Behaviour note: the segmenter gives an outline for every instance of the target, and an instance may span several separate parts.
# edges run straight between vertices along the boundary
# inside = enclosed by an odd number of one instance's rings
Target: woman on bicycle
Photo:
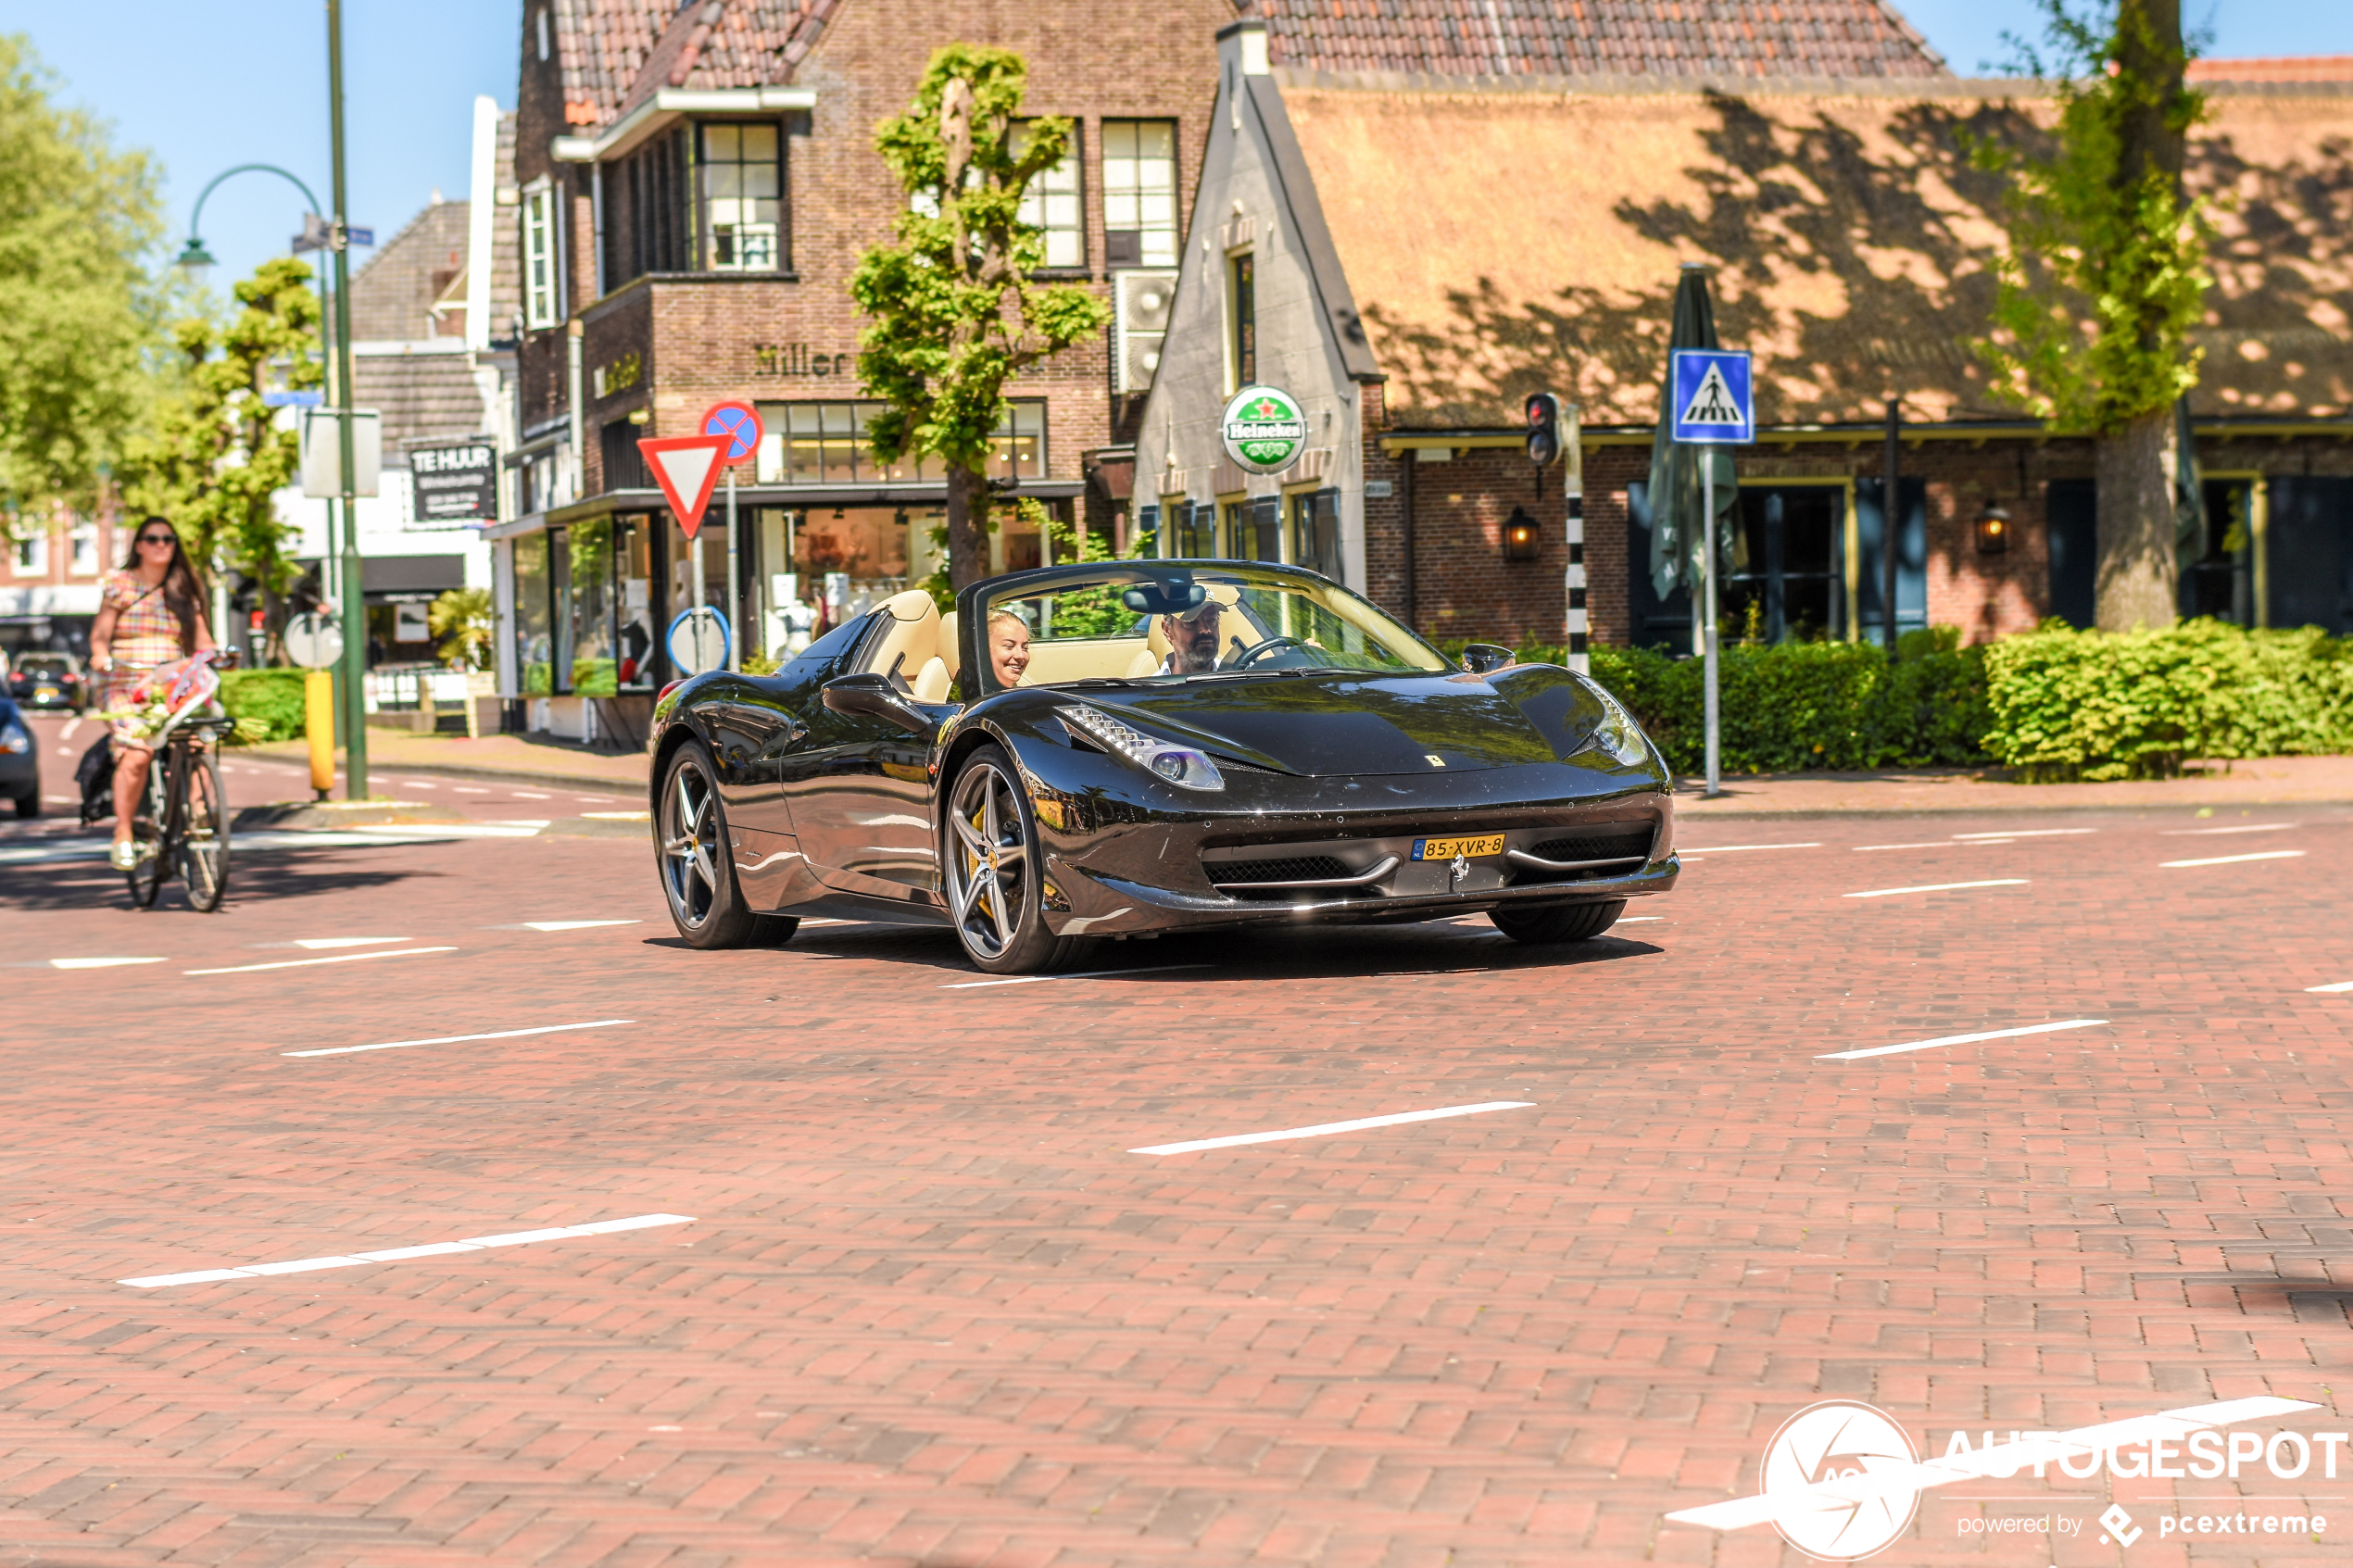
[[[130,557],[103,584],[101,607],[90,630],[91,667],[107,676],[101,709],[128,707],[133,688],[157,665],[215,646],[203,609],[205,589],[168,518],[149,517],[139,526]],[[138,866],[143,847],[133,840],[133,822],[152,759],[152,746],[132,721],[118,720],[112,729],[118,754],[114,783],[115,818],[111,859],[116,869],[128,872]]]

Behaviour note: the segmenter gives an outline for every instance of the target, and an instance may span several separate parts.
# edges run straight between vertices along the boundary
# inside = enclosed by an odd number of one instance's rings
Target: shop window
[[[1044,267],[1051,269],[1079,269],[1085,266],[1085,232],[1079,175],[1082,127],[1073,124],[1069,144],[1063,158],[1033,178],[1025,190],[1017,213],[1018,220],[1044,231]],[[1026,142],[1027,127],[1016,126],[1012,145],[1018,158]]]
[[[548,571],[549,541],[547,533],[540,533],[519,536],[513,543],[516,664],[525,696],[547,696],[553,691],[552,673],[553,646],[549,632]]]
[[[651,520],[644,515],[625,515],[615,520],[614,563],[618,592],[615,683],[618,690],[648,690],[655,684],[657,640],[662,628],[656,624],[651,592],[654,575],[652,557],[653,533]]]
[[[1174,534],[1175,555],[1182,558],[1206,559],[1218,558],[1216,511],[1214,504],[1179,501],[1172,506],[1170,517]]]
[[[1817,641],[1843,633],[1843,500],[1842,489],[1833,486],[1744,487],[1739,495],[1733,557],[1718,599],[1725,636],[1746,637],[1752,626],[1764,642]]]
[[[1175,267],[1177,250],[1176,122],[1167,120],[1105,120],[1101,127],[1106,266]]]
[[[1234,558],[1273,562],[1280,559],[1279,498],[1271,496],[1237,499],[1224,504],[1225,537],[1228,554]]]
[[[613,696],[617,688],[617,666],[613,651],[613,524],[609,518],[578,523],[566,530],[570,573],[570,685],[582,696]]]
[[[1336,582],[1342,581],[1338,490],[1326,489],[1293,494],[1289,499],[1291,516],[1292,562],[1318,572]]]
[[[549,608],[549,631],[551,642],[551,691],[566,695],[573,690],[573,669],[574,649],[573,587],[571,567],[571,541],[568,530],[553,527],[547,532],[548,557],[547,575],[552,599]]]
[[[780,135],[775,123],[710,124],[702,127],[704,267],[713,270],[770,270],[783,266]]]
[[[868,423],[885,407],[880,402],[764,403],[759,411],[771,435],[757,458],[756,479],[762,483],[807,484],[941,483],[946,467],[936,455],[906,455],[887,465],[875,457]],[[988,468],[990,477],[1026,479],[1046,477],[1046,405],[1040,400],[1013,401],[999,426]]]
[[[524,191],[521,207],[522,241],[526,328],[533,330],[551,328],[558,323],[553,189],[544,184]]]
[[[1229,354],[1235,391],[1256,383],[1254,257],[1246,252],[1228,258],[1228,314],[1230,328]]]

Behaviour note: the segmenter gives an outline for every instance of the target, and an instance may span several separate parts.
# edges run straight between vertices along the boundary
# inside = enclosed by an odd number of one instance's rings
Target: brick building
[[[661,635],[690,597],[687,545],[636,458],[638,438],[686,433],[711,402],[739,397],[761,408],[769,436],[740,492],[741,594],[729,607],[724,537],[705,552],[705,587],[755,653],[781,646],[800,606],[827,598],[830,613],[931,571],[929,533],[945,505],[944,480],[916,465],[877,466],[861,433],[869,409],[853,373],[860,327],[847,282],[862,250],[886,238],[907,200],[873,146],[873,127],[907,105],[934,50],[953,40],[1010,46],[1029,63],[1027,110],[1076,121],[1074,155],[1034,198],[1053,275],[1113,292],[1124,273],[1148,279],[1173,261],[1215,92],[1214,31],[1234,15],[1229,0],[1189,0],[1143,10],[1048,0],[1019,6],[947,0],[530,0],[523,9],[512,211],[523,301],[517,369],[516,515],[498,529],[502,678],[526,726],[628,740],[666,670]],[[1123,366],[1104,340],[1075,346],[1016,384],[994,472],[1065,517],[1124,532],[1127,492],[1118,446],[1150,374],[1152,320],[1123,305]],[[1009,568],[1038,558],[1038,536],[1006,533],[995,546]]]
[[[1689,596],[1653,592],[1644,491],[1679,266],[1709,267],[1722,342],[1757,355],[1759,439],[1739,454],[1741,545],[1725,594],[1728,615],[1773,637],[1879,634],[1883,423],[1890,396],[1903,420],[1896,536],[1899,625],[1952,624],[1980,641],[2057,614],[2088,624],[2094,591],[2090,445],[2054,437],[1993,395],[1968,343],[1987,331],[2002,187],[1968,164],[1963,135],[2026,136],[2049,108],[2033,83],[1955,80],[1886,9],[1863,4],[1714,57],[1705,36],[1637,26],[1642,6],[1613,7],[1577,53],[1521,6],[1514,19],[1547,54],[1507,27],[1486,53],[1403,24],[1285,31],[1302,4],[1233,27],[1164,363],[1138,433],[1138,490],[1175,553],[1296,558],[1324,565],[1437,637],[1691,645]],[[2340,242],[2353,97],[2342,73],[2204,63],[2216,114],[2194,137],[2191,181],[2225,203],[2194,418],[2214,546],[2183,583],[2184,611],[2353,632],[2353,266]],[[1223,460],[1215,427],[1227,395],[1259,380],[1299,396],[1317,434],[1297,470],[1261,480]],[[1582,539],[1554,470],[1539,491],[1523,453],[1522,398],[1546,389],[1581,407]],[[1504,548],[1514,517],[1535,529],[1524,559]]]
[[[110,496],[104,496],[96,511],[86,513],[58,505],[15,520],[12,537],[4,538],[6,563],[0,566],[0,665],[28,652],[53,651],[87,657],[89,627],[98,608],[102,579],[119,567],[130,548],[130,521],[120,516]]]

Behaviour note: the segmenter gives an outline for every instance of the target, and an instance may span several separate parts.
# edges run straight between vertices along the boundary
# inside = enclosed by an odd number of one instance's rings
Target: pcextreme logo
[[[1951,1432],[1943,1459],[1923,1460],[1902,1424],[1871,1405],[1843,1400],[1818,1402],[1796,1412],[1773,1435],[1762,1457],[1758,1495],[1671,1512],[1668,1521],[1729,1531],[1769,1523],[1791,1544],[1817,1559],[1846,1562],[1873,1556],[1909,1532],[1924,1491],[1967,1480],[2011,1478],[2029,1469],[2041,1479],[2056,1469],[2068,1477],[2237,1479],[2259,1466],[2274,1480],[2334,1479],[2353,1434],[2229,1431],[2261,1420],[2320,1408],[2307,1401],[2259,1397],[2169,1411],[2066,1431],[1984,1432],[1974,1445],[1967,1430]],[[2327,1520],[2309,1510],[2190,1514],[2174,1508],[2155,1520],[2156,1535],[2322,1535]],[[2083,1520],[2054,1517],[1964,1522],[1962,1533],[2079,1532]],[[2128,1549],[2152,1531],[2113,1502],[2096,1520],[2108,1539]]]

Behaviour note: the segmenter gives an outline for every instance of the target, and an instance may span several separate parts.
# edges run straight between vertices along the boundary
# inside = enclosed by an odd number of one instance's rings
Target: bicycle
[[[200,913],[218,910],[226,888],[230,868],[231,822],[216,759],[220,745],[236,725],[214,702],[220,684],[209,651],[157,667],[139,689],[152,702],[160,701],[170,713],[149,741],[151,756],[142,812],[133,818],[132,837],[147,850],[126,874],[135,908],[152,908],[167,880],[176,872],[185,886],[190,906]]]

